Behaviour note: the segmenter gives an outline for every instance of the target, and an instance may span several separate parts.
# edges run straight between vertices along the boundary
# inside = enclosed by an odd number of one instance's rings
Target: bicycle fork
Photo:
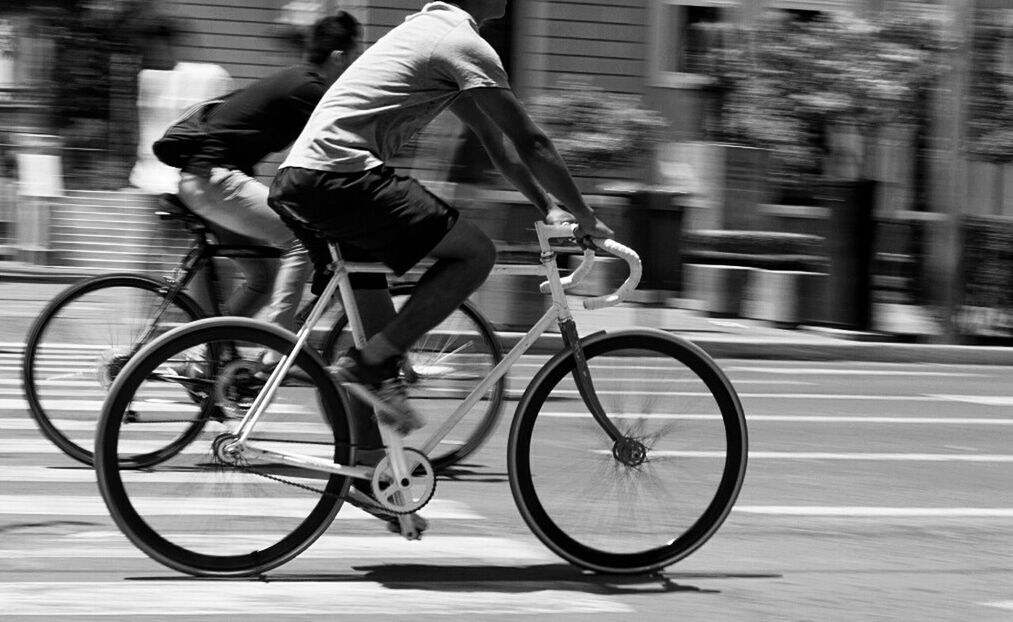
[[[583,349],[576,328],[573,318],[559,322],[561,334],[565,348],[571,352],[575,361],[573,376],[578,392],[587,408],[594,418],[614,443],[619,443],[624,436],[608,417],[597,395]]]

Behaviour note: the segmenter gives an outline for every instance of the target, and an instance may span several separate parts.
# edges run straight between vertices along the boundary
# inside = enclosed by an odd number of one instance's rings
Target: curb
[[[759,339],[731,334],[726,336],[696,335],[678,330],[667,330],[673,334],[682,336],[702,348],[715,359],[728,359],[869,362],[1013,366],[1013,347],[1004,346],[954,345],[910,342],[895,335],[872,333],[864,333],[853,335],[838,335],[831,331],[805,331],[806,337],[797,337],[787,330],[785,337],[777,336]],[[43,268],[9,262],[0,262],[0,282],[70,284],[95,274],[84,270],[69,270],[65,268]],[[545,333],[529,348],[529,353],[550,355],[562,350],[562,337],[557,333]],[[514,346],[525,334],[517,332],[497,331],[505,352]]]

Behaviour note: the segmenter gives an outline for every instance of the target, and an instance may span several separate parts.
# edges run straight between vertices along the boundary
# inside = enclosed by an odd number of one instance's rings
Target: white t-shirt
[[[358,58],[324,95],[281,166],[336,172],[360,172],[379,166],[396,154],[401,147],[466,90],[480,87],[511,88],[502,62],[490,44],[479,35],[477,25],[470,15],[458,7],[442,2],[431,2],[381,38]]]

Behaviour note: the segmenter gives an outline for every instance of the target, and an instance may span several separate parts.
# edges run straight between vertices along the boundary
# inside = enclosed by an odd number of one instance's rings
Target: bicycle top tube
[[[636,289],[642,274],[642,265],[638,254],[633,250],[613,240],[589,239],[592,248],[585,248],[582,261],[572,274],[562,278],[564,289],[570,289],[580,283],[590,272],[592,268],[595,248],[622,259],[627,263],[630,273],[626,281],[613,293],[586,300],[583,305],[590,310],[618,304],[627,298],[632,291]],[[553,253],[552,240],[573,239],[576,226],[572,224],[552,225],[537,221],[535,227],[541,254]],[[496,263],[492,270],[491,274],[518,275],[545,275],[547,270],[554,270],[556,266],[534,261],[529,263]],[[394,274],[391,269],[379,262],[354,262],[341,259],[342,264],[348,273],[371,273]],[[434,261],[430,259],[425,259],[408,271],[405,275],[417,275],[423,273]],[[549,293],[549,285],[547,281],[540,286],[541,293]]]

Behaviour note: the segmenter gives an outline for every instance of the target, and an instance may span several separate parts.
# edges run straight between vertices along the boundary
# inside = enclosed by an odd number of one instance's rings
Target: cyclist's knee
[[[488,275],[491,271],[496,261],[497,255],[497,251],[494,242],[487,236],[481,232],[481,237],[475,241],[475,253],[473,260],[475,263],[476,271],[480,271],[484,275]]]
[[[460,219],[435,249],[434,255],[442,258],[463,260],[476,271],[489,272],[496,261],[496,248],[491,239],[480,229],[472,223],[464,219]]]

